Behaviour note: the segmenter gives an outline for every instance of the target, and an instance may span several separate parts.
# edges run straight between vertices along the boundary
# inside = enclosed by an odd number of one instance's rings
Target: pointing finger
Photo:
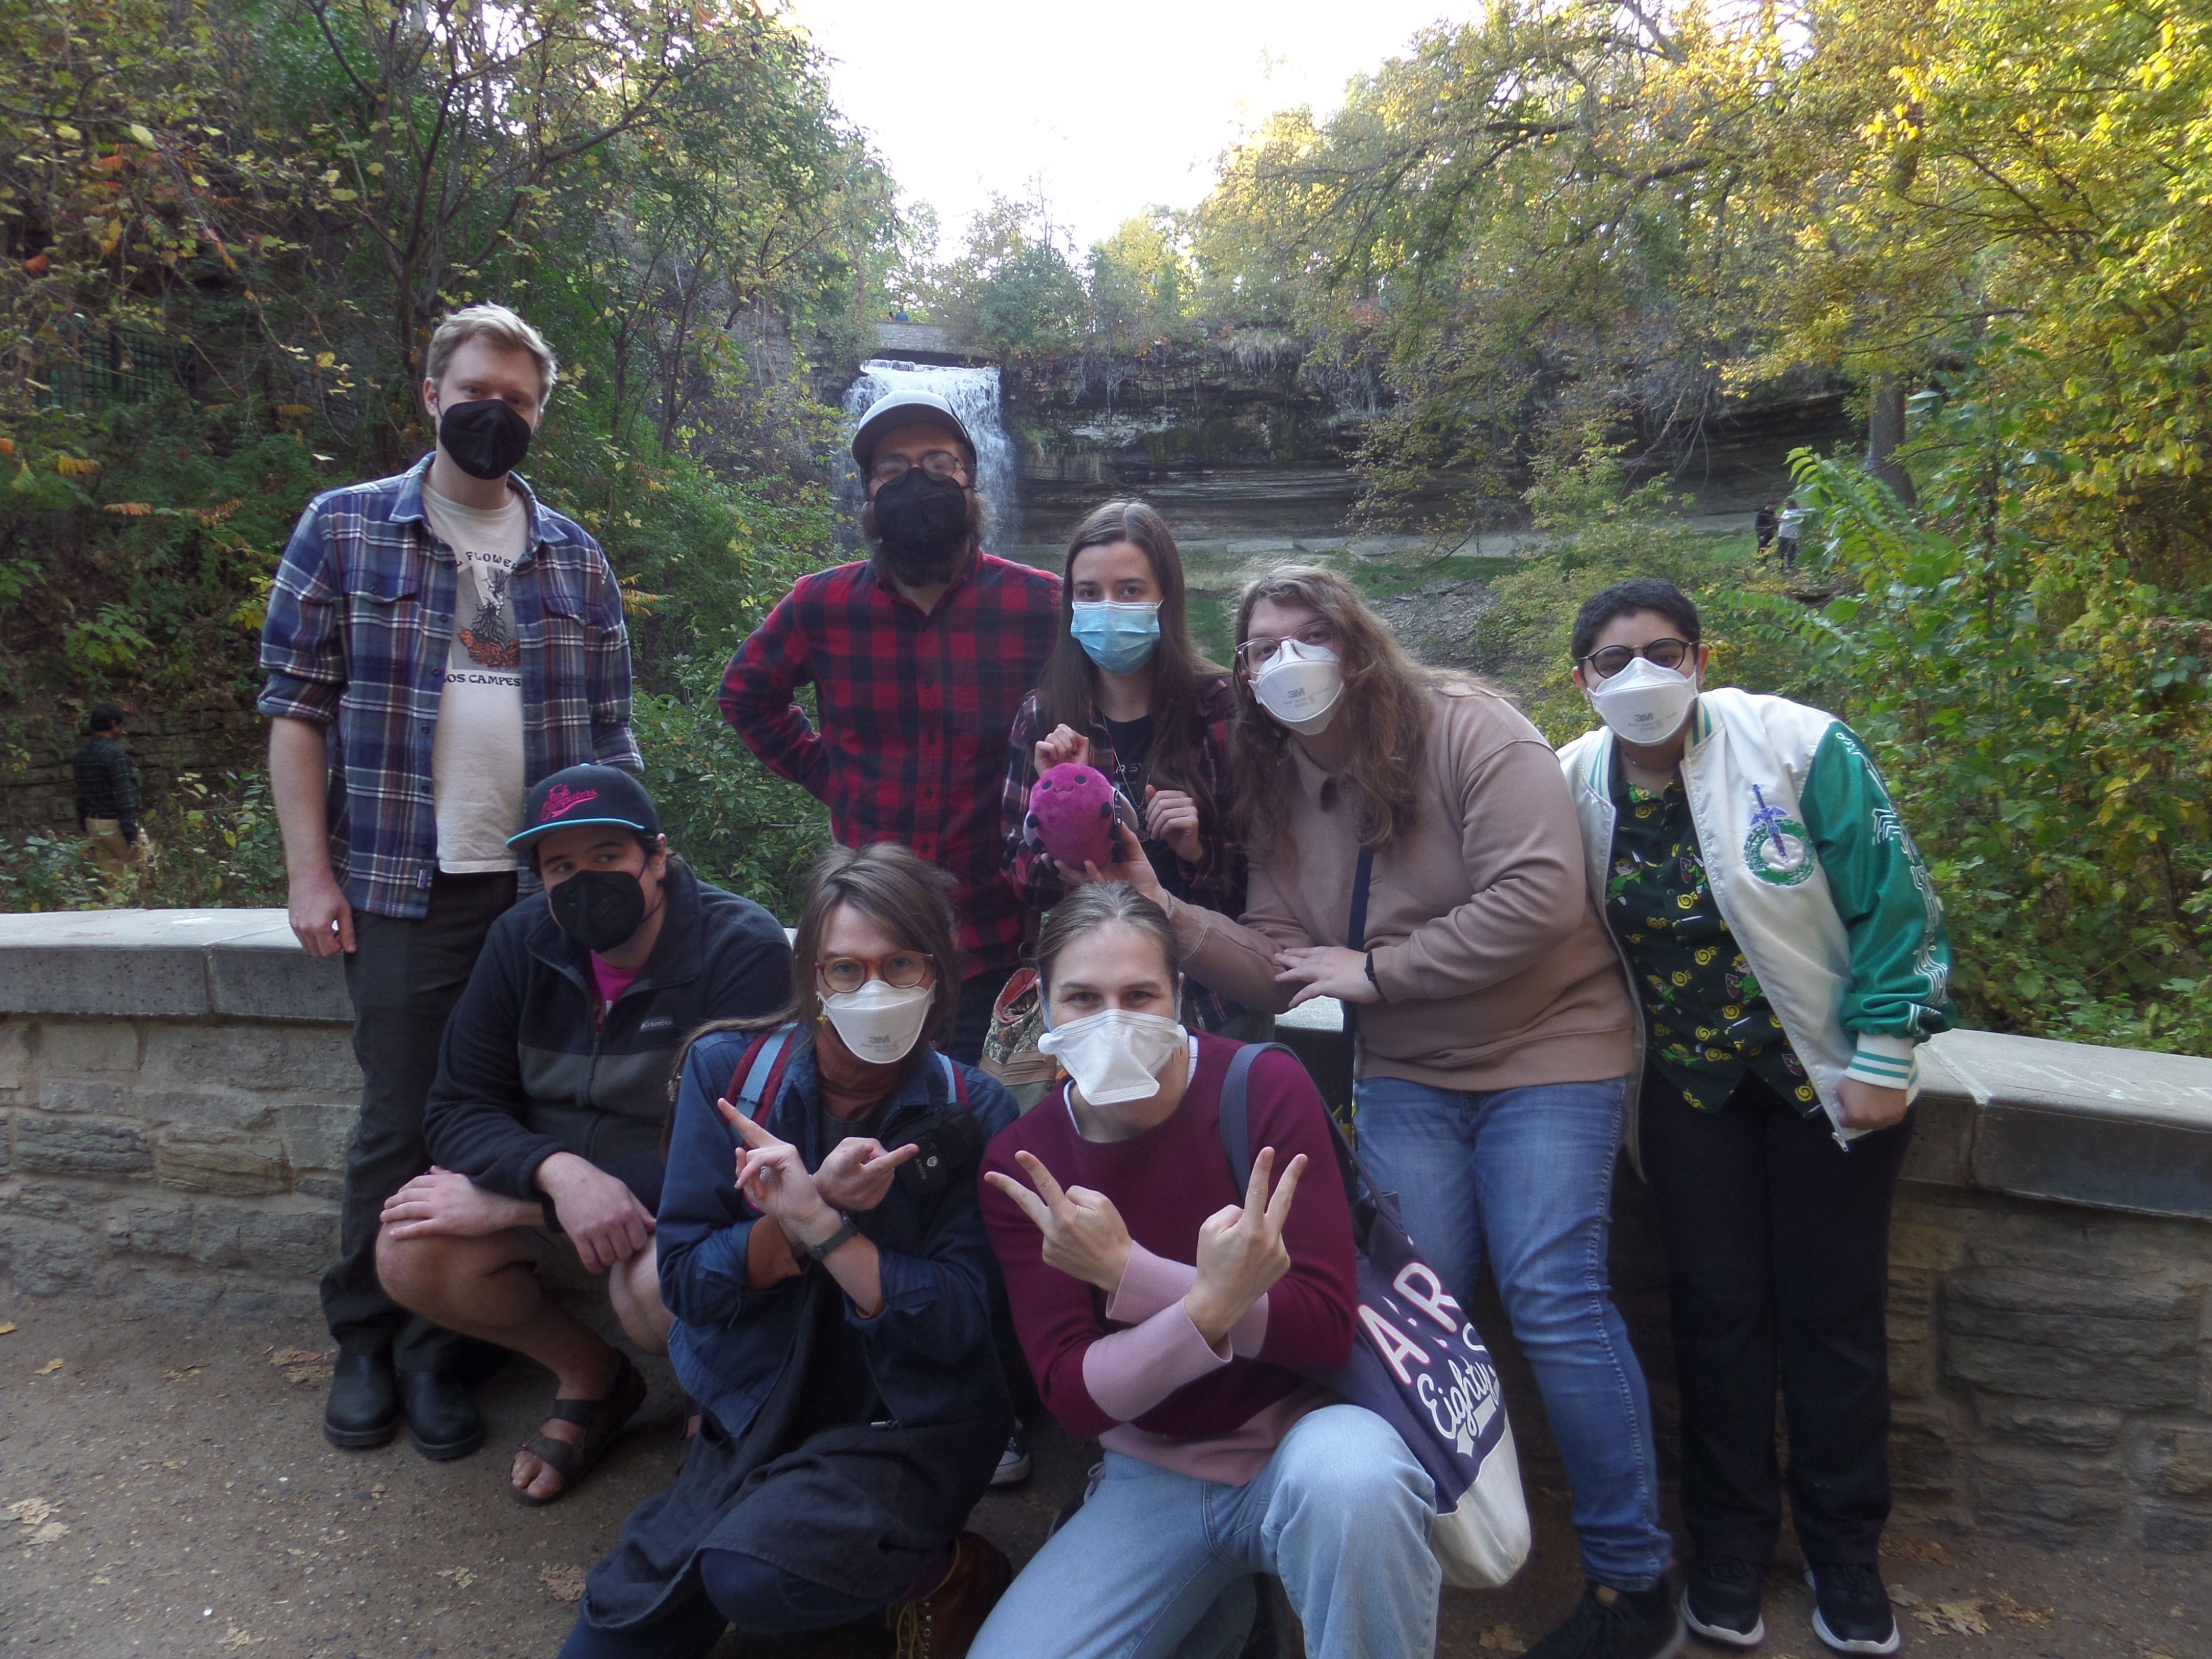
[[[1011,1199],[1040,1231],[1048,1231],[1051,1219],[1049,1212],[1042,1203],[1034,1194],[1008,1176],[998,1171],[987,1171],[983,1179]]]
[[[918,1156],[921,1149],[919,1145],[911,1143],[885,1153],[880,1153],[868,1160],[862,1167],[864,1172],[872,1175],[883,1170],[892,1170]]]
[[[1032,1154],[1024,1151],[1017,1152],[1015,1157],[1049,1207],[1057,1209],[1065,1200],[1065,1193],[1047,1167]]]
[[[1246,1216],[1255,1219],[1265,1212],[1275,1152],[1271,1146],[1262,1147],[1253,1161],[1249,1178],[1243,1208]]]
[[[1270,1228],[1279,1233],[1290,1211],[1294,1196],[1301,1178],[1308,1164],[1307,1155],[1301,1153],[1294,1157],[1285,1171],[1266,1207],[1265,1218]]]

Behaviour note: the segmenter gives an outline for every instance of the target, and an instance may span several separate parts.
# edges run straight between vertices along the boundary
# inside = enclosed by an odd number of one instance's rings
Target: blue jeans
[[[1464,1305],[1487,1254],[1514,1333],[1534,1371],[1572,1491],[1572,1514],[1589,1578],[1619,1589],[1643,1589],[1659,1583],[1671,1554],[1671,1539],[1659,1524],[1657,1468],[1647,1384],[1611,1294],[1607,1259],[1611,1188],[1624,1115],[1626,1079],[1539,1085],[1479,1092],[1451,1091],[1398,1079],[1362,1079],[1357,1089],[1360,1154],[1377,1184],[1399,1194],[1408,1235]]]
[[[1242,1646],[1255,1613],[1253,1575],[1279,1575],[1300,1619],[1311,1659],[1432,1654],[1442,1575],[1426,1540],[1433,1520],[1433,1483],[1384,1419],[1358,1407],[1335,1404],[1310,1413],[1295,1424],[1259,1476],[1243,1488],[1202,1480],[1108,1451],[1103,1480],[1078,1513],[1043,1546],[991,1613],[969,1652],[972,1659],[1231,1659]]]

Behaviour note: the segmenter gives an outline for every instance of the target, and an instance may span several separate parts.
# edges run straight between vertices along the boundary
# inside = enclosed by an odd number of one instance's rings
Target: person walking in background
[[[1528,1650],[1532,1659],[1658,1659],[1680,1647],[1683,1628],[1664,1580],[1673,1547],[1658,1518],[1658,1471],[1646,1382],[1611,1294],[1607,1262],[1611,1187],[1634,1063],[1633,1014],[1615,953],[1584,888],[1573,807],[1550,746],[1501,694],[1419,669],[1342,577],[1296,566],[1265,575],[1245,590],[1237,613],[1236,833],[1252,860],[1242,923],[1168,894],[1126,830],[1126,862],[1113,870],[1166,908],[1192,970],[1240,1000],[1278,1011],[1322,995],[1340,1000],[1357,1035],[1359,1147],[1378,1186],[1400,1194],[1407,1230],[1457,1299],[1468,1303],[1486,1257],[1538,1385],[1565,1466],[1589,1587],[1573,1613]]]
[[[112,886],[118,884],[143,861],[146,848],[139,820],[141,790],[136,769],[122,743],[125,714],[120,706],[106,702],[93,708],[88,719],[90,735],[73,757],[76,815],[79,830],[85,835],[100,875]]]
[[[593,1566],[562,1659],[702,1659],[727,1626],[763,1636],[820,1632],[887,1609],[901,1659],[958,1659],[1011,1575],[1006,1556],[963,1525],[988,1483],[1009,1423],[990,1310],[996,1270],[979,1212],[976,1167],[984,1143],[1014,1118],[1013,1102],[994,1080],[941,1053],[962,994],[946,877],[895,844],[829,850],[813,871],[797,927],[787,1013],[708,1027],[683,1059],[658,1235],[661,1294],[676,1317],[667,1346],[680,1382],[702,1409],[700,1433],[672,1487],[637,1506],[611,1553]]]
[[[1245,890],[1243,854],[1224,829],[1231,805],[1228,754],[1233,696],[1227,672],[1206,659],[1188,637],[1184,569],[1171,532],[1161,515],[1144,502],[1116,501],[1097,507],[1074,530],[1066,562],[1060,632],[1034,691],[1022,704],[1010,734],[1003,805],[1007,869],[1023,902],[1036,912],[1050,908],[1064,886],[1029,823],[1030,794],[1039,774],[1063,763],[1091,766],[1107,775],[1146,826],[1143,843],[1164,884],[1181,899],[1234,917],[1242,912]],[[1188,987],[1194,1018],[1207,1030],[1224,1031],[1243,1011],[1200,984]]]
[[[874,550],[870,558],[803,577],[731,659],[719,701],[725,718],[770,771],[801,784],[829,806],[834,839],[848,847],[895,841],[953,874],[964,978],[959,1024],[946,1035],[945,1051],[968,1064],[979,1060],[996,995],[1017,965],[1023,933],[1022,905],[1002,866],[999,802],[1007,732],[1052,648],[1060,622],[1060,579],[984,551],[987,507],[977,492],[974,439],[949,404],[927,392],[890,392],[866,411],[851,441],[852,455],[866,483],[860,528]],[[818,726],[794,699],[805,684],[816,686]]]
[[[1793,573],[1801,551],[1806,512],[1793,495],[1784,500],[1777,522],[1776,535],[1783,570],[1785,574]]]
[[[1162,912],[1126,884],[1089,884],[1055,908],[1039,940],[1038,963],[1068,1082],[994,1139],[986,1152],[982,1208],[1024,1346],[1054,1413],[1073,1438],[1102,1441],[1105,1461],[1085,1501],[1026,1568],[977,1638],[975,1659],[1114,1659],[1130,1654],[1236,1655],[1255,1620],[1254,1575],[1281,1577],[1314,1659],[1411,1659],[1434,1652],[1441,1571],[1429,1544],[1435,1486],[1391,1424],[1307,1379],[1343,1366],[1352,1348],[1358,1300],[1352,1222],[1325,1106],[1302,1065],[1281,1051],[1247,1060],[1250,1182],[1235,1181],[1223,1155],[1222,1098],[1239,1042],[1189,1034],[1177,1021],[1180,940]]]
[[[1779,521],[1775,502],[1770,501],[1761,502],[1754,514],[1753,527],[1756,538],[1756,553],[1762,557],[1766,554],[1776,536]]]
[[[531,791],[516,848],[529,855],[545,890],[517,904],[495,922],[452,1019],[424,1119],[432,1169],[401,1187],[385,1205],[376,1258],[380,1281],[400,1305],[467,1335],[529,1355],[556,1375],[555,1409],[508,1471],[514,1496],[530,1505],[552,1502],[589,1474],[645,1395],[643,1379],[623,1356],[552,1299],[542,1278],[574,1288],[601,1277],[623,1333],[645,1352],[664,1352],[670,1316],[659,1295],[653,1237],[662,1183],[668,1078],[681,1042],[706,1021],[773,1014],[790,998],[789,949],[781,925],[761,905],[707,884],[670,853],[652,799],[628,773],[594,764],[555,773]]]
[[[1763,1640],[1762,1586],[1781,1527],[1774,1414],[1778,1374],[1787,1413],[1791,1513],[1816,1595],[1815,1633],[1838,1652],[1886,1655],[1900,1639],[1877,1565],[1881,1535],[1890,1509],[1886,1313],[1890,1206],[1911,1132],[1907,1114],[1915,1045],[1952,1024],[1949,942],[1929,872],[1859,739],[1833,716],[1781,698],[1700,687],[1709,653],[1694,605],[1671,582],[1645,578],[1610,586],[1583,605],[1573,630],[1574,672],[1602,724],[1559,751],[1581,826],[1589,884],[1628,964],[1644,1028],[1639,1151],[1662,1221],[1681,1408],[1683,1515],[1696,1555],[1682,1606],[1690,1627],[1711,1640],[1749,1648]]]
[[[346,1155],[340,1259],[324,1274],[321,1306],[340,1351],[323,1426],[333,1445],[365,1449],[392,1439],[404,1413],[425,1456],[459,1455],[481,1442],[481,1418],[458,1376],[463,1340],[398,1307],[378,1283],[374,1251],[385,1200],[428,1166],[422,1122],[447,1021],[493,922],[514,902],[525,791],[554,772],[590,762],[641,768],[629,729],[630,655],[617,582],[599,546],[577,524],[542,505],[514,470],[525,457],[557,378],[554,356],[538,332],[506,307],[478,304],[448,315],[429,340],[421,399],[436,429],[436,448],[404,474],[320,495],[305,511],[276,572],[262,638],[260,711],[271,718],[270,775],[287,858],[291,927],[311,956],[343,953],[364,1083],[360,1119]]]

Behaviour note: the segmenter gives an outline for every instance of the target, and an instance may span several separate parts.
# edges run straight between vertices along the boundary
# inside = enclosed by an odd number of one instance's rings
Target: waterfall
[[[948,367],[873,358],[861,364],[860,377],[842,398],[848,434],[875,400],[894,391],[922,390],[943,398],[965,423],[977,447],[977,485],[992,514],[986,544],[1002,553],[1015,544],[1019,528],[1018,477],[1012,446],[1001,424],[999,371],[996,368]],[[841,451],[836,483],[837,500],[848,509],[848,523],[864,496],[862,482],[848,453]]]

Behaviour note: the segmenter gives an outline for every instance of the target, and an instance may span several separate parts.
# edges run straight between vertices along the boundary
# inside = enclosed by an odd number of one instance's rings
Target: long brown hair
[[[1344,679],[1339,720],[1348,723],[1353,740],[1340,781],[1351,793],[1359,845],[1380,852],[1413,828],[1431,715],[1426,694],[1442,680],[1407,655],[1388,627],[1340,575],[1316,567],[1284,565],[1250,582],[1240,595],[1235,621],[1235,641],[1240,648],[1249,635],[1251,613],[1262,599],[1310,609],[1328,622]],[[1265,711],[1241,670],[1233,678],[1237,709],[1231,740],[1231,772],[1239,781],[1231,826],[1232,834],[1256,858],[1268,855],[1286,818],[1285,791],[1291,732]]]
[[[1139,500],[1108,501],[1085,517],[1071,536],[1064,563],[1060,625],[1055,643],[1039,676],[1036,691],[1041,730],[1047,732],[1063,723],[1086,732],[1095,712],[1098,669],[1072,635],[1074,583],[1072,569],[1079,554],[1091,548],[1127,541],[1145,554],[1161,593],[1158,643],[1149,663],[1152,732],[1148,769],[1157,786],[1181,790],[1194,798],[1204,835],[1216,832],[1219,814],[1195,755],[1206,738],[1200,699],[1201,683],[1225,672],[1196,648],[1188,634],[1185,573],[1175,539],[1161,514]],[[1132,802],[1141,813],[1145,803]]]

